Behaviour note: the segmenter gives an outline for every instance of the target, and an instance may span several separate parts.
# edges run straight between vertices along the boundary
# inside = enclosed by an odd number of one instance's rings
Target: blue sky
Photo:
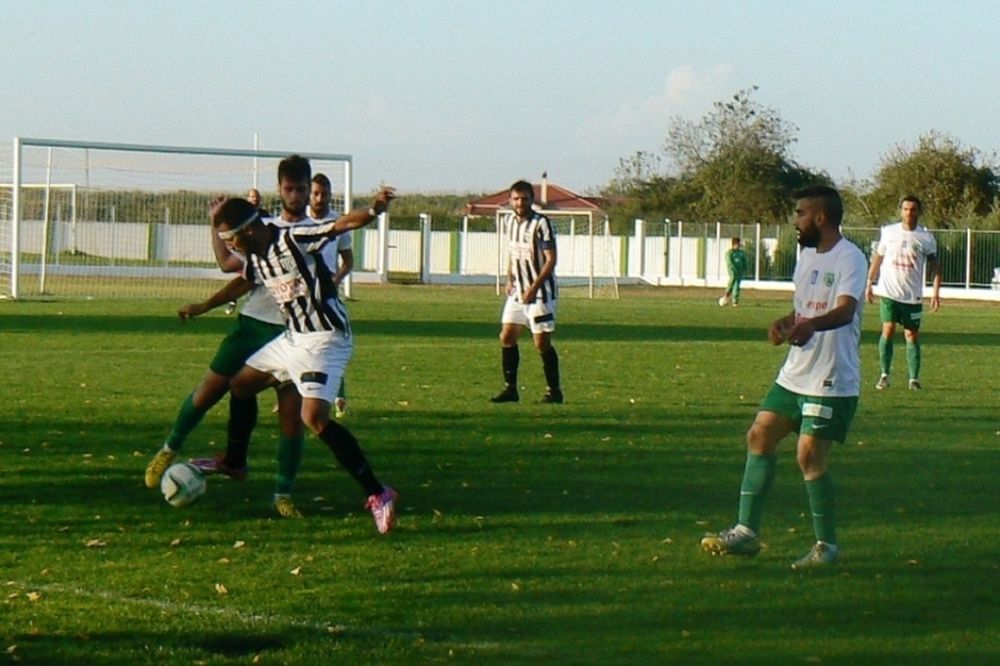
[[[134,0],[0,0],[0,143],[17,136],[98,141],[250,148],[256,131],[264,149],[350,153],[355,157],[355,186],[362,192],[384,181],[404,191],[495,191],[518,178],[537,179],[545,169],[552,180],[581,192],[597,188],[611,179],[620,157],[660,149],[672,117],[700,119],[716,101],[755,84],[760,87],[755,97],[798,128],[792,157],[839,180],[870,178],[885,152],[934,128],[990,156],[1000,148],[1000,37],[997,1],[812,1],[533,0],[312,1]]]

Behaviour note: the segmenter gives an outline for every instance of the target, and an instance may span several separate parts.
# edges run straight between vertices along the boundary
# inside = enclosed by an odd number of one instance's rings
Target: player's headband
[[[222,240],[226,241],[231,240],[243,230],[247,226],[259,218],[258,212],[254,212],[251,216],[239,224],[227,230],[219,231],[217,232],[217,236]]]

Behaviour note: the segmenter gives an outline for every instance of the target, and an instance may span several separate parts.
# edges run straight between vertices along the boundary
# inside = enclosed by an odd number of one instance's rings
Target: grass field
[[[172,302],[0,302],[0,522],[0,663],[43,664],[708,664],[995,664],[1000,627],[997,593],[1000,514],[996,353],[1000,306],[951,302],[925,320],[923,393],[904,391],[905,357],[899,342],[894,387],[875,393],[877,310],[867,308],[862,352],[866,384],[850,438],[833,453],[843,560],[833,569],[803,574],[788,568],[813,542],[804,489],[787,441],[765,517],[764,552],[752,560],[708,557],[697,546],[702,534],[733,522],[744,459],[743,434],[785,353],[765,343],[766,325],[789,308],[789,295],[747,293],[744,308],[718,308],[710,292],[628,289],[620,301],[564,300],[557,337],[567,401],[562,407],[532,404],[544,389],[538,356],[522,343],[522,404],[494,406],[485,399],[499,388],[498,300],[487,288],[359,287],[351,308],[358,344],[348,375],[352,427],[381,477],[400,491],[401,518],[396,532],[380,538],[362,507],[362,492],[312,437],[295,494],[305,520],[280,520],[270,511],[276,426],[265,394],[246,483],[211,478],[207,495],[191,508],[174,509],[141,483],[144,467],[168,430],[180,400],[193,388],[232,319],[219,313],[181,327]],[[186,445],[185,454],[204,456],[223,445],[226,409],[211,412]]]

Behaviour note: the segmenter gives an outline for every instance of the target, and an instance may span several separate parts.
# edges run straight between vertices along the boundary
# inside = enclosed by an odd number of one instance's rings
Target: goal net
[[[0,297],[27,298],[189,298],[206,296],[229,278],[216,267],[207,215],[209,203],[218,196],[245,196],[251,187],[261,190],[262,206],[273,214],[281,213],[277,187],[277,164],[292,151],[237,150],[26,139],[15,139],[10,151],[0,151]],[[343,212],[351,196],[351,156],[299,152],[312,163],[313,174],[325,173],[332,183],[334,209]]]
[[[619,282],[622,252],[626,251],[621,237],[611,235],[607,218],[595,219],[592,213],[571,212],[556,210],[542,210],[538,212],[549,218],[555,230],[557,247],[557,271],[559,298],[596,298],[619,299]],[[501,242],[497,276],[498,290],[502,288],[506,280],[506,269],[508,260],[506,244]],[[504,218],[513,212],[502,208],[495,213],[498,235]]]

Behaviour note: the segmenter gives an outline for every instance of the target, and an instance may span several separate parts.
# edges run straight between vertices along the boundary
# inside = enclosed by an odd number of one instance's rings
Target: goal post
[[[319,152],[237,149],[14,138],[9,163],[0,152],[0,297],[117,298],[177,298],[207,295],[229,277],[220,271],[215,261],[207,220],[208,204],[218,196],[244,196],[252,186],[261,190],[263,207],[273,214],[281,213],[276,174],[278,162],[294,152],[310,160],[313,173],[326,173],[332,184],[332,208],[342,213],[350,211],[352,196],[352,155]]]

